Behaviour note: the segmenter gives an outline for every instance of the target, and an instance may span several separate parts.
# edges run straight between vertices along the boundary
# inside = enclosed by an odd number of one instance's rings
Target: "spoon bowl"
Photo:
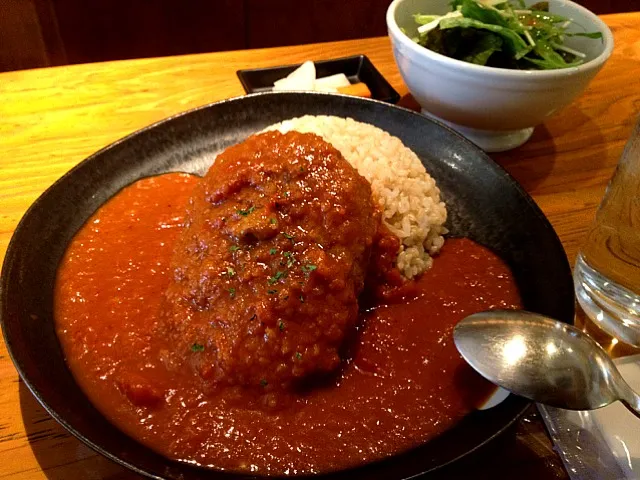
[[[603,407],[619,399],[634,413],[640,417],[640,398],[622,378],[610,357],[591,337],[574,327],[535,313],[513,310],[496,310],[474,314],[459,322],[454,331],[454,341],[463,358],[485,378],[513,393],[550,406],[574,410],[590,410]]]

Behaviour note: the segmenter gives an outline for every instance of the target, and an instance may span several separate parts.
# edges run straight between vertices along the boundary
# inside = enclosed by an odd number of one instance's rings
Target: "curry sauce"
[[[69,367],[86,395],[109,420],[134,438],[167,457],[207,467],[265,474],[296,474],[325,472],[359,465],[414,447],[447,430],[472,410],[493,389],[467,366],[453,346],[452,329],[461,318],[480,310],[520,306],[516,284],[507,266],[491,251],[467,239],[448,239],[430,270],[415,282],[403,282],[393,272],[388,253],[398,248],[391,238],[375,232],[379,225],[367,185],[339,161],[335,151],[313,139],[296,139],[287,167],[267,158],[277,143],[279,154],[286,146],[270,140],[258,148],[265,163],[255,164],[240,151],[221,160],[214,179],[175,173],[139,180],[113,197],[90,218],[70,244],[60,266],[56,283],[55,314],[58,332]],[[369,286],[361,293],[366,279],[384,287]],[[314,156],[326,159],[325,168]]]

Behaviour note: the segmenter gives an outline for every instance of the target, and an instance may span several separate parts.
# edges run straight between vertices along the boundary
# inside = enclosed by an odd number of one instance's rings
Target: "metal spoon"
[[[514,310],[498,310],[478,313],[465,318],[454,328],[454,341],[463,358],[486,379],[516,394],[540,403],[571,410],[590,410],[603,407],[617,400],[621,401],[630,411],[640,418],[640,398],[623,379],[608,354],[590,337],[577,328],[534,313]]]

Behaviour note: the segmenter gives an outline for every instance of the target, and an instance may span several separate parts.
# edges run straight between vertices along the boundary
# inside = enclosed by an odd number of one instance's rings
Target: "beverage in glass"
[[[575,290],[579,303],[587,315],[604,330],[620,340],[632,345],[640,346],[640,120],[636,125],[631,138],[627,144],[590,229],[585,243],[579,253],[574,271]]]

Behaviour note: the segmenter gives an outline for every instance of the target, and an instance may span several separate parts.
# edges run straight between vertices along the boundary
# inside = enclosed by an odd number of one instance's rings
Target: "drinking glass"
[[[609,334],[628,344],[640,347],[640,119],[627,144],[597,212],[595,220],[591,226],[587,238],[578,255],[574,271],[575,292],[580,305],[591,320]]]

